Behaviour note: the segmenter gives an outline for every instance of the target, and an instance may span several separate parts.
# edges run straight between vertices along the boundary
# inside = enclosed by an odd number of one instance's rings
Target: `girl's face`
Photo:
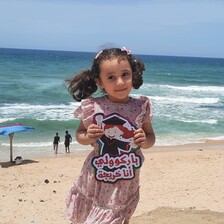
[[[129,101],[129,94],[131,91],[133,86],[132,85],[132,72],[131,67],[127,59],[120,60],[116,58],[112,58],[114,59],[107,60],[103,60],[100,64],[100,74],[99,79],[96,79],[97,84],[101,87],[100,88],[104,89],[108,95],[109,100],[120,103],[125,103]]]

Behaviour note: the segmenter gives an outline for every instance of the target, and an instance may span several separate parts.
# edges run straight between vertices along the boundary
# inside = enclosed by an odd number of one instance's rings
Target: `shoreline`
[[[191,143],[180,145],[161,146],[153,146],[152,148],[148,149],[145,150],[148,151],[152,151],[152,152],[156,150],[157,151],[177,151],[181,150],[182,151],[195,150],[212,149],[220,149],[220,145],[222,147],[223,144],[223,150],[224,148],[224,140],[206,140],[205,142],[199,143]]]
[[[66,157],[70,155],[71,156],[88,155],[91,151],[92,147],[88,145],[87,146],[81,145],[77,143],[74,143],[70,145],[70,152],[69,154],[65,154],[64,144],[60,143],[58,151],[58,154],[54,154],[53,145],[49,147],[43,147],[39,148],[31,147],[32,148],[32,152],[28,151],[31,149],[27,148],[23,148],[23,152],[18,153],[18,149],[17,148],[13,148],[13,158],[16,158],[16,156],[20,156],[24,159],[33,159],[54,158],[61,157],[66,156]],[[180,145],[176,145],[158,146],[156,145],[149,149],[142,149],[143,154],[144,153],[149,152],[156,152],[161,151],[165,152],[174,151],[200,150],[207,149],[207,148],[215,150],[216,149],[220,149],[221,144],[223,147],[221,146],[224,150],[224,144],[224,140],[206,140],[205,142],[201,143],[191,143]],[[4,147],[4,151],[1,152],[0,162],[3,161],[8,161],[9,155],[9,147]]]
[[[149,223],[158,224],[187,224],[191,223],[204,224],[214,224],[224,223],[224,190],[223,186],[224,182],[223,172],[224,168],[224,158],[223,141],[208,142],[201,144],[193,144],[171,147],[161,147],[155,146],[151,149],[143,150],[145,160],[141,169],[140,186],[140,200],[136,210],[129,224],[145,224]],[[69,190],[79,174],[86,156],[90,152],[86,151],[84,153],[78,154],[73,153],[69,154],[60,154],[52,157],[34,158],[25,158],[22,164],[18,165],[14,165],[7,161],[0,161],[0,187],[1,205],[0,210],[1,224],[27,223],[62,224],[69,224],[69,221],[64,219],[65,200]]]

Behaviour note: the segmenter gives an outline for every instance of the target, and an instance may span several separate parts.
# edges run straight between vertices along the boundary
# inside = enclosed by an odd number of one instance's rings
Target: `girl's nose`
[[[117,85],[123,85],[124,83],[123,79],[120,77],[117,79]]]

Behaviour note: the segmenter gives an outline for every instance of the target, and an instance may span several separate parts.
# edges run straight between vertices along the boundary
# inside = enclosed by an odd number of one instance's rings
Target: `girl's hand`
[[[137,129],[134,133],[134,143],[139,146],[142,146],[147,143],[147,140],[145,131],[141,128]]]
[[[90,140],[94,142],[100,138],[103,134],[103,130],[97,125],[96,124],[93,124],[89,125],[89,126],[86,133],[86,137],[90,139]]]

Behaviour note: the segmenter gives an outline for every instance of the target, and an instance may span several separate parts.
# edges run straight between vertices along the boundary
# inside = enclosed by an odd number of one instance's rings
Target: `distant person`
[[[57,131],[56,134],[54,138],[53,145],[53,147],[54,149],[56,155],[58,151],[58,145],[60,141],[60,138]]]
[[[69,147],[72,140],[72,138],[70,134],[69,135],[68,131],[65,131],[65,143],[64,141],[65,147],[65,151],[66,153],[70,153],[70,148]]]

